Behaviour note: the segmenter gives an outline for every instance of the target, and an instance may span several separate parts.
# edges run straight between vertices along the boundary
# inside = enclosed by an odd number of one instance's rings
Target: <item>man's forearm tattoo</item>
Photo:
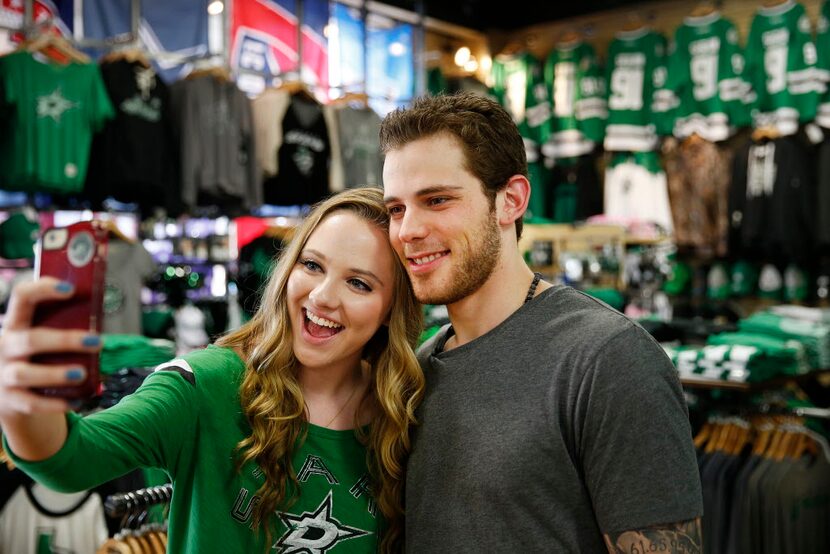
[[[608,552],[614,554],[644,554],[657,553],[680,554],[702,554],[702,542],[701,521],[698,519],[637,530],[631,530],[604,535]]]

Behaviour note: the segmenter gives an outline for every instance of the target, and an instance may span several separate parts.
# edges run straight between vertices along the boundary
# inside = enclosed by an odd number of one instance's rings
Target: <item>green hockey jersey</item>
[[[544,82],[541,65],[535,57],[528,53],[522,53],[512,56],[497,56],[493,63],[491,92],[495,98],[510,114],[517,125],[524,142],[527,156],[529,177],[532,189],[531,198],[526,216],[530,219],[544,218],[548,211],[545,185],[547,178],[547,171],[542,161],[540,146],[549,140],[551,129],[551,106],[547,88]]]
[[[56,192],[69,194],[81,192],[85,181],[92,136],[114,112],[97,65],[72,63],[64,65],[39,61],[28,52],[22,51],[0,57],[0,110],[4,115],[0,120],[0,188],[7,190]]]
[[[816,122],[823,127],[830,129],[830,0],[823,2],[818,23],[816,42],[817,52],[817,77],[822,84],[824,90],[821,94],[816,118]]]
[[[523,53],[509,57],[497,57],[493,64],[492,73],[493,85],[491,90],[496,99],[513,117],[525,142],[529,164],[539,160],[539,146],[548,140],[551,130],[551,120],[550,99],[543,77],[541,65],[538,60],[529,53]]]
[[[746,100],[751,112],[753,127],[775,127],[781,135],[793,135],[798,129],[799,123],[805,123],[815,120],[818,98],[822,85],[816,73],[817,52],[811,37],[811,25],[803,6],[792,0],[788,0],[782,4],[772,7],[760,7],[753,20],[746,48],[746,66],[744,74],[751,88]]]
[[[646,28],[629,32],[619,32],[609,46],[606,74],[607,86],[608,116],[604,144],[607,151],[651,151],[657,147],[658,133],[670,134],[670,97],[664,89],[666,76],[665,58],[666,42],[663,36]]]
[[[604,76],[601,73],[593,47],[580,41],[567,44],[561,44],[550,53],[544,65],[544,78],[553,103],[551,138],[542,147],[543,154],[547,157],[556,159],[580,156],[591,152],[597,143],[602,141],[607,110]]]
[[[715,142],[725,140],[733,134],[735,127],[749,124],[747,111],[743,100],[746,85],[742,77],[744,65],[743,55],[738,44],[738,33],[733,23],[722,17],[718,11],[701,17],[687,17],[676,31],[668,60],[666,90],[670,92],[674,119],[673,132],[676,137],[683,138],[696,134],[707,140]]]

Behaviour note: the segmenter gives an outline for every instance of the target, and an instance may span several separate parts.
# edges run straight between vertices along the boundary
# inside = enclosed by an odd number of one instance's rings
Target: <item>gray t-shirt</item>
[[[141,290],[144,282],[157,271],[157,266],[148,252],[140,243],[130,243],[118,240],[111,240],[108,245],[105,284],[103,333],[142,335]]]
[[[383,163],[378,135],[381,121],[380,117],[371,108],[357,109],[345,107],[336,112],[338,120],[340,145],[344,174],[344,180],[346,188],[354,188],[366,186],[380,187],[381,183]]]
[[[701,488],[687,411],[677,373],[659,345],[640,327],[597,300],[567,287],[557,286],[543,292],[488,333],[467,344],[443,353],[443,346],[451,332],[447,326],[421,348],[418,355],[427,376],[427,392],[418,413],[421,424],[415,428],[406,484],[406,552],[606,552],[601,534],[693,519],[702,515]]]

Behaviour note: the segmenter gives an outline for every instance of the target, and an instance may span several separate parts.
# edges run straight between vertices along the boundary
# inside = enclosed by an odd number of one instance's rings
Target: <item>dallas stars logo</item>
[[[283,513],[279,513],[280,517],[289,530],[280,538],[274,547],[280,547],[280,554],[324,554],[340,542],[369,534],[368,532],[348,526],[341,525],[339,521],[331,516],[333,506],[331,490],[326,498],[313,513],[305,512],[299,516]]]
[[[68,111],[69,109],[76,108],[79,104],[71,102],[64,97],[61,92],[60,87],[57,87],[51,94],[38,97],[36,110],[38,118],[51,117],[56,123],[60,123],[60,119],[64,112]]]

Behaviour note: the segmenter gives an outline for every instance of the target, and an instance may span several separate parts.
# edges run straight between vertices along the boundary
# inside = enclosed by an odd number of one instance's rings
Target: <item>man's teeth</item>
[[[423,264],[428,263],[443,256],[443,253],[433,254],[425,257],[417,258],[412,259],[417,266]]]
[[[342,327],[342,325],[337,323],[318,316],[312,313],[307,311],[306,314],[309,319],[316,324],[320,326],[336,329]]]

